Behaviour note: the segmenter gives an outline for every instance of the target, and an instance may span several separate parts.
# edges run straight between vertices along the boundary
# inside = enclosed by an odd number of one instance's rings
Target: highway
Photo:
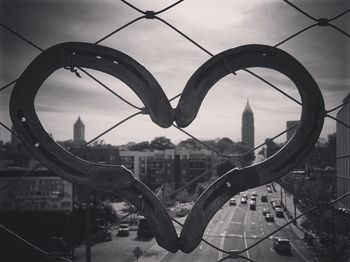
[[[266,222],[262,212],[262,208],[269,208],[272,214],[274,214],[270,201],[271,198],[276,199],[280,199],[280,194],[275,192],[267,193],[266,187],[264,186],[246,192],[249,198],[247,204],[241,204],[240,201],[243,193],[235,196],[237,206],[230,206],[228,203],[220,209],[210,222],[204,234],[203,238],[212,244],[226,251],[235,250],[242,250],[250,246],[287,222],[286,218],[275,218],[275,222]],[[315,261],[305,248],[302,240],[296,234],[291,225],[276,233],[256,246],[241,254],[242,255],[252,260],[261,262],[266,261],[288,261],[299,262],[303,261],[310,262]],[[227,254],[214,249],[202,241],[200,245],[190,254],[186,254],[179,252],[172,254],[169,253],[162,261],[177,261],[181,262],[210,261],[217,261],[227,256]],[[291,254],[281,254],[276,252],[273,246],[273,242],[276,237],[286,238],[290,240],[291,246]],[[249,205],[251,194],[254,190],[258,193],[256,210],[250,210]],[[261,202],[260,197],[262,193],[268,194],[268,202]],[[248,261],[245,259],[240,258],[232,260],[229,259],[225,261]]]

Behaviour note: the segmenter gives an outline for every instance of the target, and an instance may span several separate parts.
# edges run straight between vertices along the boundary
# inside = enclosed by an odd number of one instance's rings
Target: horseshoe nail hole
[[[39,144],[41,143],[37,142],[33,145],[37,148],[41,145]]]
[[[25,117],[21,117],[20,120],[22,123],[26,122],[26,118]]]
[[[114,64],[119,64],[118,61],[113,61]]]
[[[100,56],[96,56],[97,59],[102,59],[102,57]]]

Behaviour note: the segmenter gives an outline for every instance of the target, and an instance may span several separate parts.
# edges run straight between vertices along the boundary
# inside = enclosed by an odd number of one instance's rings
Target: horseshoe
[[[211,58],[198,69],[189,80],[185,87],[175,112],[175,120],[178,126],[186,127],[194,120],[207,93],[214,84],[227,75],[238,70],[253,67],[259,67],[272,69],[285,75],[294,83],[298,90],[302,101],[302,110],[300,124],[293,138],[281,149],[274,155],[265,161],[252,166],[240,169],[236,168],[226,173],[207,188],[195,203],[185,222],[180,236],[181,248],[183,252],[188,253],[195,249],[201,241],[205,228],[213,216],[222,205],[239,192],[271,182],[287,174],[306,157],[316,143],[322,129],[324,120],[324,102],[318,86],[313,78],[304,67],[297,60],[287,53],[279,49],[263,45],[247,45],[227,50]]]
[[[139,209],[144,207],[144,214],[151,226],[159,245],[172,252],[179,250],[189,254],[199,244],[206,226],[214,214],[227,200],[238,192],[270,182],[285,175],[306,156],[316,142],[323,126],[324,114],[324,104],[322,96],[316,83],[304,67],[290,55],[279,49],[262,45],[249,45],[227,50],[213,57],[198,69],[188,82],[174,112],[161,88],[149,72],[134,60],[121,52],[105,47],[84,43],[62,43],[48,49],[38,56],[28,67],[17,82],[11,95],[10,106],[10,114],[15,130],[33,155],[37,157],[44,165],[63,178],[73,183],[92,188],[112,191],[128,200]],[[250,67],[261,67],[273,69],[289,77],[295,84],[301,96],[302,104],[301,123],[293,138],[281,150],[266,161],[250,167],[231,170],[212,184],[198,199],[187,218],[179,238],[165,209],[153,193],[122,166],[101,165],[82,160],[57,145],[42,127],[34,108],[34,99],[38,90],[47,77],[57,69],[70,66],[84,67],[102,71],[118,78],[128,85],[141,99],[153,122],[163,127],[169,127],[174,119],[179,127],[188,126],[195,118],[202,102],[210,88],[218,81],[231,72]]]
[[[84,187],[105,190],[113,192],[129,201],[140,210],[144,209],[144,214],[152,229],[159,245],[172,252],[178,251],[177,242],[178,236],[164,207],[153,193],[128,170],[122,166],[103,165],[89,162],[79,158],[59,146],[46,132],[38,119],[34,106],[34,100],[37,93],[42,84],[52,73],[61,68],[68,67],[83,67],[98,70],[111,75],[121,80],[132,89],[145,105],[145,109],[155,123],[162,127],[168,127],[173,123],[172,109],[162,89],[152,75],[141,65],[129,56],[113,49],[92,44],[71,42],[56,45],[44,51],[27,67],[17,82],[12,92],[10,100],[10,114],[15,130],[30,152],[45,166],[66,180]]]

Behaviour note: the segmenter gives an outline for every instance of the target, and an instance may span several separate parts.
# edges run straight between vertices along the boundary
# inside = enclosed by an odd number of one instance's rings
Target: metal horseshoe
[[[121,165],[115,166],[92,163],[79,158],[59,146],[46,132],[38,119],[34,106],[34,100],[37,93],[42,84],[52,73],[61,68],[74,66],[95,69],[111,75],[121,80],[127,85],[139,96],[152,120],[162,127],[168,127],[173,123],[172,109],[163,91],[155,79],[143,66],[127,55],[110,48],[92,44],[71,42],[56,45],[46,50],[37,57],[33,61],[26,69],[17,82],[12,92],[10,102],[10,114],[15,130],[30,152],[45,166],[66,180],[84,187],[110,191],[123,197],[139,209],[141,209],[140,195],[142,197],[144,214],[152,229],[159,245],[170,251],[174,252],[178,251],[177,240],[177,234],[169,217],[164,207],[148,187],[134,177],[132,173]]]
[[[206,226],[219,208],[233,196],[242,191],[271,182],[287,174],[306,157],[316,143],[322,129],[324,120],[324,101],[318,86],[306,69],[297,60],[287,53],[279,49],[264,45],[247,45],[227,50],[211,58],[198,69],[189,80],[182,94],[175,112],[175,120],[178,126],[186,127],[194,120],[207,93],[214,84],[227,75],[238,70],[254,67],[259,67],[272,69],[285,75],[294,83],[298,90],[302,101],[302,111],[299,127],[291,140],[280,150],[274,155],[265,161],[252,166],[241,169],[237,168],[230,171],[211,184],[195,203],[186,220],[180,236],[181,250],[186,253],[193,251],[200,243]]]

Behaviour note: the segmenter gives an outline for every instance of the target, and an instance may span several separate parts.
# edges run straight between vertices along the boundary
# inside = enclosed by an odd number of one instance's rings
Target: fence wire
[[[99,39],[93,44],[99,44],[133,24],[142,20],[148,20],[152,19],[162,23],[180,35],[199,49],[213,58],[214,54],[170,23],[158,16],[184,2],[184,0],[178,1],[159,11],[142,10],[125,0],[120,0],[126,5],[141,14],[141,15]],[[317,18],[303,10],[296,5],[287,0],[282,0],[287,5],[310,19],[312,23],[299,31],[290,35],[273,46],[278,47],[303,33],[307,32],[316,27],[328,27],[333,29],[349,39],[350,34],[332,23],[342,17],[349,14],[350,9],[345,10],[332,18]],[[251,245],[242,250],[233,252],[222,249],[212,244],[202,237],[202,241],[217,250],[228,255],[218,261],[223,261],[227,259],[241,258],[251,262],[253,260],[242,255],[244,253],[295,221],[301,217],[321,207],[330,206],[339,201],[349,196],[350,192],[347,193],[330,202],[317,204],[288,222]],[[135,105],[115,92],[104,83],[82,68],[65,68],[75,73],[76,77],[81,77],[80,71],[104,88],[117,98],[138,111],[122,120],[117,123],[89,141],[80,148],[81,149],[87,146],[124,123],[138,115],[143,114],[147,114],[144,109]],[[184,133],[210,150],[216,153],[219,157],[218,163],[199,176],[182,186],[171,195],[174,196],[195,183],[200,179],[219,166],[220,163],[227,160],[239,160],[243,161],[244,156],[264,146],[269,141],[266,141],[248,152],[234,157],[221,153],[215,149],[183,129],[173,125],[177,129]],[[4,23],[0,23],[0,26],[9,33],[41,52],[45,50],[21,34]],[[242,69],[246,72],[282,94],[289,99],[299,105],[303,104],[289,95],[273,84],[249,69]],[[49,258],[53,255],[43,250],[42,250],[4,226],[0,225],[3,230],[19,239]],[[329,114],[348,104],[349,100],[337,106],[324,112],[324,118],[328,117],[343,126],[350,129],[349,125]],[[42,166],[37,165],[14,180],[0,188],[0,192],[16,183],[23,178]],[[298,123],[274,136],[270,141],[274,140],[292,129],[297,128]],[[87,243],[102,233],[98,232],[97,234],[90,237],[72,248],[72,250],[77,247]],[[0,88],[0,92],[9,88],[17,82],[18,78]],[[0,121],[0,125],[13,134],[16,135],[11,129]],[[56,257],[57,261],[70,261],[69,259],[62,257]],[[170,102],[178,98],[181,93],[168,100]],[[173,221],[181,226],[184,226],[174,218]],[[232,72],[234,75],[238,72]],[[345,157],[349,158],[350,154]]]

